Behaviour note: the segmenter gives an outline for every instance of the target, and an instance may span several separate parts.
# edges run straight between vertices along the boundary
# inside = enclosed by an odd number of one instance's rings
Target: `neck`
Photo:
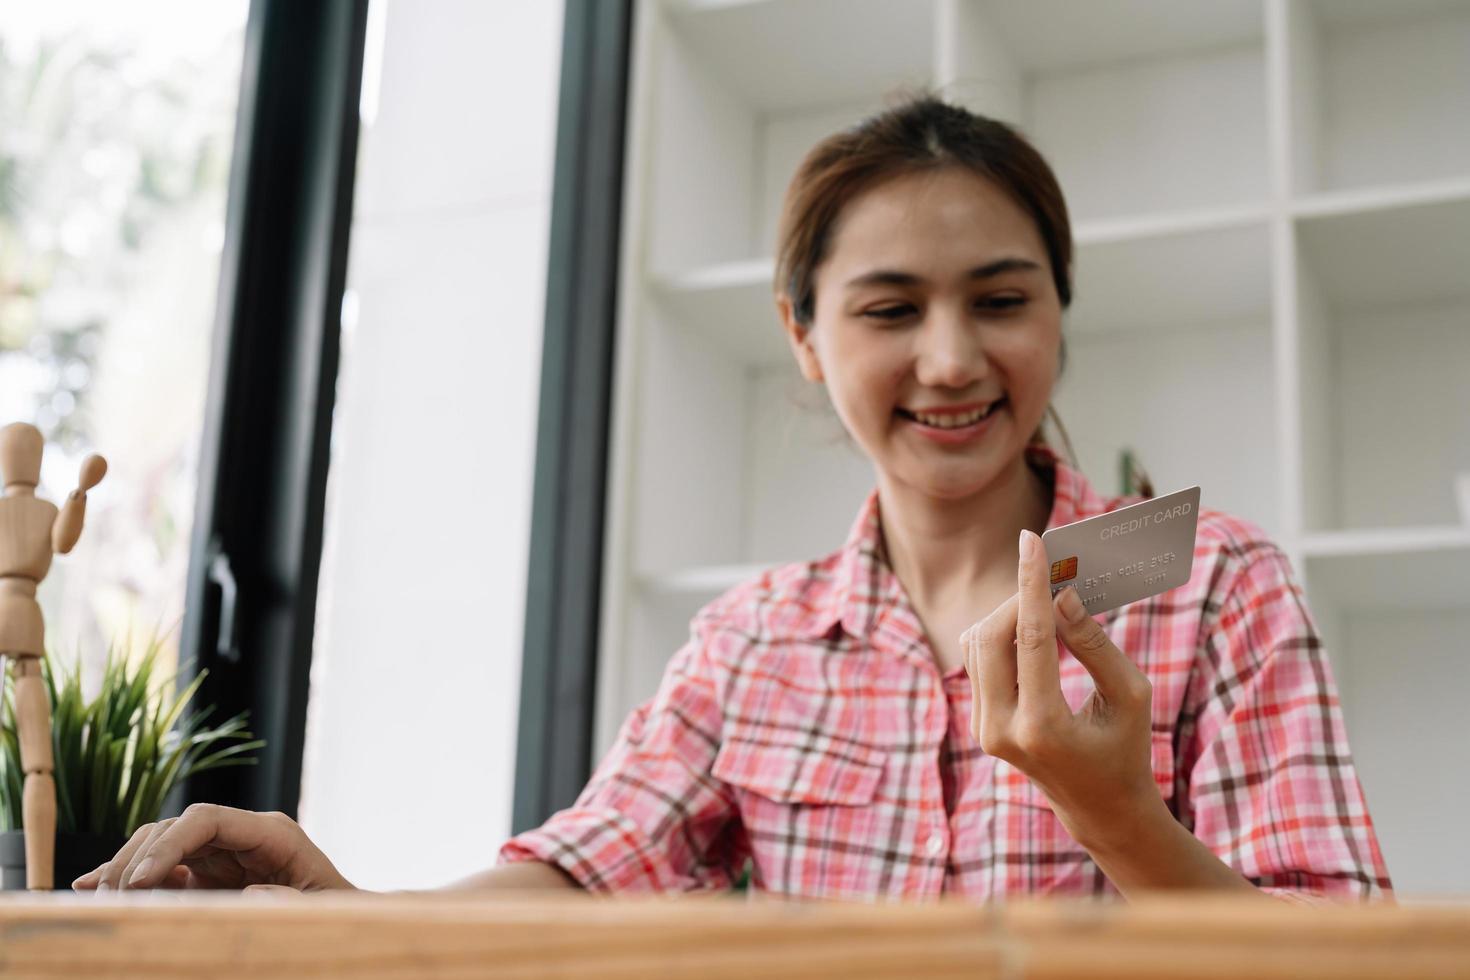
[[[890,564],[909,596],[921,609],[957,593],[971,595],[982,586],[1008,578],[1012,588],[1019,558],[1018,537],[1023,527],[1041,534],[1051,513],[1052,495],[1044,480],[1030,467],[1023,452],[1009,468],[978,493],[960,500],[939,500],[879,475],[879,500],[884,541]]]

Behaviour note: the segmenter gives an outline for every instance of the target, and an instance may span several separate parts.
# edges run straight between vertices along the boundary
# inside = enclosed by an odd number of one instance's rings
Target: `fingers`
[[[118,876],[119,888],[129,887],[130,880],[140,862],[149,852],[151,847],[175,820],[169,819],[156,823],[153,830],[140,847],[135,850],[130,860],[126,863]],[[169,866],[168,872],[172,872],[174,866]]]
[[[95,891],[103,875],[107,870],[111,861],[73,880],[71,887],[76,891]],[[190,871],[186,866],[176,866],[158,887],[169,889],[183,889],[189,887]],[[127,871],[118,874],[119,880],[127,881]],[[140,845],[136,850],[140,852],[145,849]]]
[[[1016,624],[1017,597],[1013,596],[999,606],[985,619],[971,627],[962,637],[962,645],[969,648],[967,667],[970,671],[972,690],[972,734],[979,740],[982,724],[1003,725],[1015,711],[1017,699],[1017,675],[1014,643]]]
[[[110,861],[73,881],[72,886],[77,891],[135,888],[187,889],[230,887],[282,877],[304,849],[319,860],[305,871],[298,869],[290,884],[302,887],[352,887],[310,843],[295,823],[283,813],[260,813],[207,804],[193,804],[181,816],[141,827]]]
[[[114,858],[95,869],[75,879],[72,883],[73,890],[80,891],[94,890],[101,892],[125,888],[137,865],[153,843],[163,834],[176,818],[171,818],[140,827]],[[188,868],[175,867],[164,876],[158,887],[171,888],[185,888],[189,877]]]
[[[1018,568],[1018,604],[1015,630],[1017,679],[1022,703],[1034,702],[1039,706],[1062,701],[1058,655],[1045,552],[1039,537],[1029,530],[1021,530],[1019,543],[1020,557]]]
[[[970,627],[960,636],[960,641],[964,666],[971,685],[971,697],[972,709],[970,727],[972,737],[978,740],[982,715],[981,706],[981,695],[979,683],[979,670],[977,662],[980,650],[978,624]]]
[[[1074,588],[1068,587],[1059,593],[1055,601],[1057,629],[1063,642],[1092,677],[1099,694],[1108,701],[1118,703],[1141,700],[1148,702],[1151,697],[1151,687],[1147,678],[1112,642],[1100,624],[1088,615]]]
[[[112,859],[75,881],[72,886],[78,890],[95,890],[101,892],[117,889],[122,871],[152,834],[157,824],[148,824],[139,828]]]
[[[243,893],[249,895],[261,895],[281,897],[286,896],[297,896],[302,894],[298,889],[284,885],[258,883],[249,885],[243,889]]]
[[[277,827],[268,815],[211,804],[192,804],[155,838],[147,842],[136,863],[131,862],[130,876],[126,882],[127,888],[154,888],[165,880],[184,859],[209,846],[228,851],[247,851],[262,845],[270,834],[277,832]]]

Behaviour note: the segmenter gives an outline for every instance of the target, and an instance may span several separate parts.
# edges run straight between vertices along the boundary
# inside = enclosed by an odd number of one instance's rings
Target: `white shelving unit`
[[[1065,324],[1070,360],[1056,397],[1089,478],[1112,491],[1119,448],[1137,448],[1161,489],[1200,482],[1206,503],[1257,520],[1284,545],[1305,580],[1342,686],[1346,718],[1392,873],[1406,893],[1470,892],[1470,852],[1462,846],[1463,814],[1470,809],[1470,740],[1456,727],[1470,672],[1470,534],[1453,501],[1452,476],[1470,469],[1470,0],[645,0],[637,12],[598,732],[605,747],[628,709],[650,694],[698,606],[763,568],[836,550],[873,477],[817,389],[800,382],[772,306],[773,231],[781,195],[801,155],[820,137],[881,107],[892,93],[927,87],[1018,125],[1048,157],[1068,194],[1077,242],[1076,299]]]

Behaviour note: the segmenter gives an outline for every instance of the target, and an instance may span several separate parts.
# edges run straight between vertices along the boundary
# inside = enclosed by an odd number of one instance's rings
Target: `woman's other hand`
[[[281,813],[261,813],[208,804],[193,804],[179,816],[140,827],[112,860],[73,881],[72,886],[76,891],[163,888],[275,890],[281,888],[303,891],[353,888],[293,819]]]
[[[1147,677],[1112,643],[1100,625],[1087,614],[1073,588],[1064,589],[1053,601],[1049,593],[1048,568],[1040,539],[1030,531],[1021,532],[1018,592],[961,637],[973,697],[972,732],[986,753],[1009,762],[1038,784],[1073,838],[1088,848],[1128,833],[1166,809],[1150,770],[1151,687]],[[1063,697],[1056,640],[1060,639],[1095,680],[1095,688],[1075,714]]]

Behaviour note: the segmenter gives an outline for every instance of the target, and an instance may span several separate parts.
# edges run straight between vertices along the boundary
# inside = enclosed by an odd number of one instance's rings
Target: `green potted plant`
[[[171,678],[154,677],[160,641],[155,639],[133,666],[115,645],[109,646],[99,691],[90,701],[82,696],[79,663],[58,672],[50,656],[43,661],[43,673],[51,706],[57,811],[54,883],[65,890],[75,878],[110,858],[139,827],[158,819],[168,793],[186,776],[216,767],[255,764],[251,753],[265,744],[246,729],[246,712],[213,727],[204,726],[214,707],[185,712],[207,671],[202,671],[181,691]],[[21,825],[23,780],[8,670],[3,689],[3,720],[0,724],[0,888],[16,890],[25,888],[25,855]]]

